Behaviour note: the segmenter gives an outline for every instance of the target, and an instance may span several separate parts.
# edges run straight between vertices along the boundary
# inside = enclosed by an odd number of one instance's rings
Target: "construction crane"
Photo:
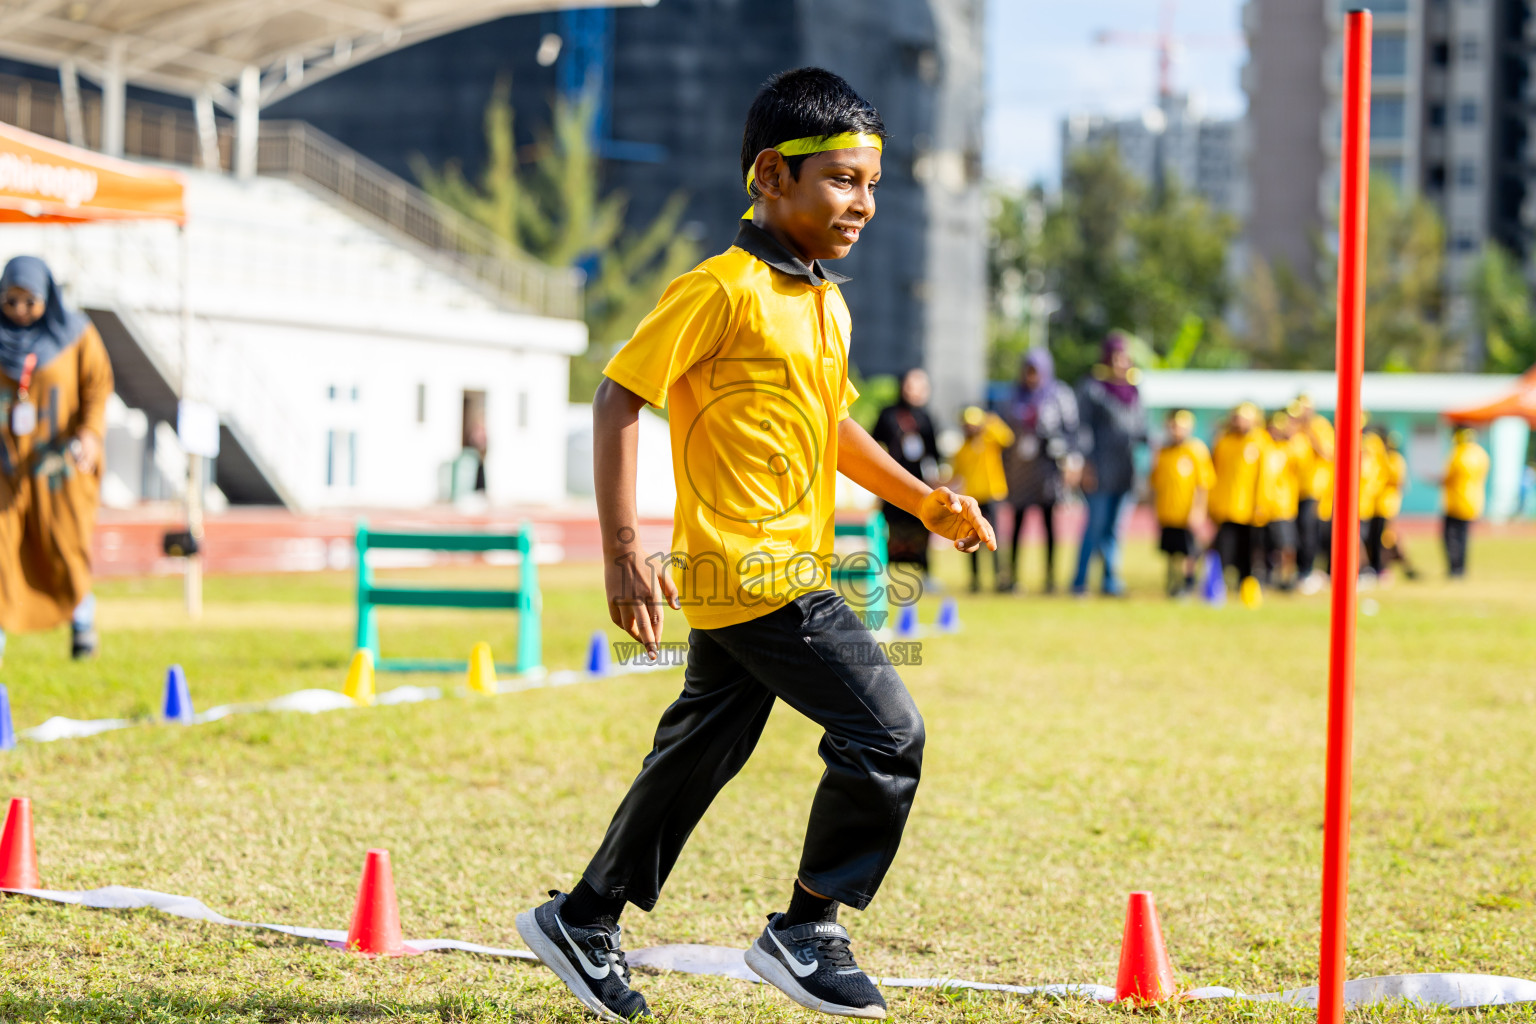
[[[1174,112],[1174,94],[1173,69],[1176,47],[1183,45],[1232,45],[1236,36],[1196,35],[1176,36],[1174,28],[1178,0],[1162,0],[1158,29],[1154,32],[1130,32],[1115,30],[1100,30],[1093,36],[1097,45],[1120,45],[1155,49],[1157,56],[1157,109],[1163,116],[1163,126]],[[1167,178],[1166,142],[1163,135],[1164,126],[1154,129],[1152,179],[1151,183],[1154,195],[1160,197],[1164,194]]]
[[[1178,0],[1164,0],[1161,6],[1158,30],[1151,32],[1131,32],[1116,30],[1101,30],[1094,34],[1094,42],[1099,45],[1115,45],[1154,49],[1157,54],[1157,91],[1158,107],[1166,112],[1174,94],[1173,69],[1176,48],[1184,46],[1231,46],[1238,40],[1235,35],[1175,35],[1174,27]]]

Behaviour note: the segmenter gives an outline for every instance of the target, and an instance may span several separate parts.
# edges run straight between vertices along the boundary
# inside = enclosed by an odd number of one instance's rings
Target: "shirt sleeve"
[[[850,379],[845,377],[844,387],[841,401],[839,406],[837,419],[839,423],[849,417],[849,407],[859,398],[859,393],[853,385]]]
[[[670,387],[690,368],[718,346],[728,333],[732,317],[731,301],[722,284],[707,271],[695,270],[676,278],[666,290],[653,311],[637,326],[632,336],[604,367],[604,375],[655,407],[663,407]]]
[[[1212,455],[1208,449],[1203,443],[1197,442],[1197,486],[1209,492],[1216,485],[1216,475]]]
[[[988,429],[995,444],[1001,449],[1005,449],[1012,445],[1015,439],[1013,430],[997,414],[992,414],[988,422]]]

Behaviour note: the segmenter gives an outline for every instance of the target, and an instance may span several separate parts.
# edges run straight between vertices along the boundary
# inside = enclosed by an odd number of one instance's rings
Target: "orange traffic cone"
[[[403,944],[397,903],[388,851],[381,849],[369,849],[366,856],[355,908],[345,947],[348,951],[371,957],[393,957],[414,954],[420,952]]]
[[[13,798],[10,803],[3,830],[0,834],[0,888],[19,889],[37,889],[41,887],[35,850],[29,800],[25,798]]]
[[[1116,1001],[1131,999],[1141,1004],[1158,1002],[1171,998],[1176,994],[1173,970],[1161,932],[1152,894],[1145,890],[1130,893],[1127,909],[1116,989]]]

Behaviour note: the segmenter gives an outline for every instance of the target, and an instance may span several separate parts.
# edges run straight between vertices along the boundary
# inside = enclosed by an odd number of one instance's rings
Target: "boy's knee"
[[[895,754],[903,769],[915,779],[920,773],[926,737],[925,724],[919,712],[913,707],[900,723],[893,724],[890,731],[896,747]]]

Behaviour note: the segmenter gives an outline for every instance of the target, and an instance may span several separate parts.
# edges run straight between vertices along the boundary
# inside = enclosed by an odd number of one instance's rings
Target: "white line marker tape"
[[[1401,999],[1456,1008],[1536,1002],[1536,981],[1488,975],[1429,973],[1365,978],[1346,983],[1344,990],[1345,1006],[1352,1008]],[[242,921],[222,916],[194,898],[119,886],[83,891],[0,889],[5,892],[61,903],[100,909],[152,909],[181,917],[236,927],[259,928],[303,938],[332,942],[345,942],[346,931]],[[628,955],[629,964],[664,970],[758,982],[758,978],[746,967],[741,949],[677,943],[638,950]],[[1020,986],[938,978],[876,978],[882,987],[980,991],[1112,1002],[1115,990],[1107,986],[1090,984]],[[1277,993],[1242,995],[1228,988],[1206,987],[1185,993],[1187,999],[1232,998],[1316,1006],[1317,986]],[[534,962],[538,959],[528,950],[495,947],[449,939],[404,940],[406,945],[421,951],[454,950]]]
[[[299,712],[311,714],[357,709],[362,707],[339,690],[304,689],[264,702],[219,705],[193,716],[193,724],[217,721],[232,715],[262,712]],[[65,739],[86,737],[105,732],[141,726],[166,724],[156,719],[114,719],[78,720],[55,715],[34,727],[18,732],[16,738],[36,742],[53,742]],[[571,670],[551,672],[538,671],[501,681],[498,687],[498,694],[510,694],[527,690],[594,682],[617,676],[672,670],[681,666],[660,664],[616,667],[602,676]],[[377,693],[374,704],[380,706],[417,703],[444,699],[455,694],[442,688],[403,685]]]

